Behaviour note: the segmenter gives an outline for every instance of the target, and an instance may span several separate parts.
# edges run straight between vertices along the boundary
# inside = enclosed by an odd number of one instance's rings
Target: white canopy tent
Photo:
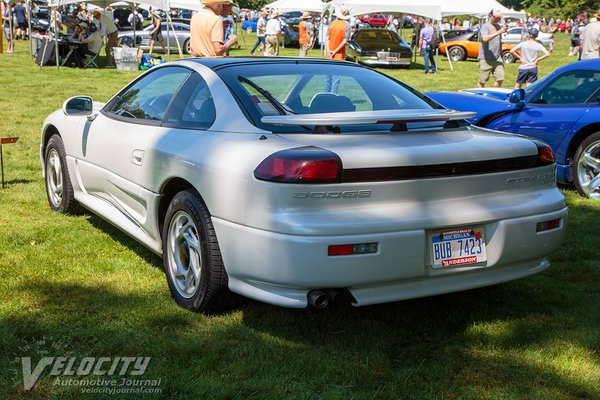
[[[198,1],[192,0],[177,0],[173,1],[167,0],[128,0],[124,3],[129,3],[134,5],[141,4],[151,7],[154,9],[167,11],[167,30],[172,29],[171,20],[168,12],[171,7],[178,8],[182,8],[196,10],[203,8],[202,4]],[[63,6],[80,2],[77,0],[50,0],[49,5],[54,7]],[[89,3],[105,8],[110,5],[114,4],[114,0],[91,0]],[[176,37],[180,55],[182,55],[182,52],[180,44]],[[167,34],[167,48],[170,48],[169,40],[170,36]],[[56,53],[57,57],[57,67],[58,65],[58,45]],[[135,29],[134,31],[134,38],[135,36]],[[170,52],[168,54],[170,57]]]
[[[321,13],[323,11],[324,5],[323,1],[319,0],[305,0],[301,1],[295,0],[278,0],[266,5],[265,8],[272,9],[276,9],[282,12],[305,11],[313,12],[317,12]]]

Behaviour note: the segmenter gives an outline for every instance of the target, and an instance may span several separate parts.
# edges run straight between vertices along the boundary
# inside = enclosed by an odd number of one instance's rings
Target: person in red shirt
[[[348,8],[342,5],[337,15],[337,19],[330,24],[328,31],[328,39],[326,48],[327,54],[327,58],[338,60],[345,60],[346,52],[346,44],[350,38],[351,30],[348,20],[350,19],[350,12]]]
[[[299,57],[306,57],[309,50],[312,46],[313,42],[314,31],[314,27],[311,21],[311,16],[307,11],[302,14],[301,20],[298,26],[299,36],[299,42],[300,48]]]

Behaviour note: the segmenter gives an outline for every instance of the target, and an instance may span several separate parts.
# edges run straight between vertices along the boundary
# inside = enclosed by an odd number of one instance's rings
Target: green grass
[[[92,94],[95,100],[104,101],[137,74],[111,70],[85,70],[35,66],[26,53],[26,42],[18,42],[16,55],[0,55],[0,136],[20,136],[19,143],[4,147],[7,188],[0,192],[0,399],[86,398],[77,387],[56,387],[47,371],[32,392],[23,391],[21,367],[14,357],[32,356],[34,364],[43,355],[89,357],[145,356],[153,358],[143,379],[161,378],[162,393],[138,397],[174,399],[324,399],[600,399],[600,238],[600,205],[565,189],[570,211],[567,242],[552,258],[552,267],[542,274],[497,286],[453,294],[356,309],[291,310],[250,302],[227,314],[211,317],[190,313],[178,307],[170,297],[159,258],[94,215],[66,216],[51,212],[47,205],[38,154],[40,129],[46,115],[60,107],[65,98],[78,94]],[[423,76],[421,69],[385,71],[421,90],[444,89],[451,90],[474,86],[478,75],[476,62],[456,63],[453,74],[442,57],[438,76]],[[569,61],[567,35],[559,35],[556,52],[541,64],[543,74]],[[513,83],[517,65],[507,67],[507,87]],[[233,54],[247,54],[254,38],[248,37],[245,48]],[[283,55],[295,55],[298,49],[284,49]],[[99,395],[95,398],[126,397]]]

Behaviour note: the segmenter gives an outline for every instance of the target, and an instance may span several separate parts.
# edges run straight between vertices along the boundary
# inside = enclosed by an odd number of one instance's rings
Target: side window
[[[189,75],[190,71],[184,68],[178,67],[169,67],[160,69],[147,75],[118,95],[108,106],[105,111],[114,115],[135,120],[161,121],[174,95],[180,86]]]
[[[183,86],[174,99],[167,115],[163,126],[187,129],[207,129],[213,124],[216,117],[216,111],[213,99],[210,91],[206,83],[199,74],[193,73]]]
[[[534,96],[530,103],[539,104],[581,104],[587,102],[590,97],[600,88],[600,72],[589,70],[582,70],[580,71],[574,71],[566,72],[549,84]]]

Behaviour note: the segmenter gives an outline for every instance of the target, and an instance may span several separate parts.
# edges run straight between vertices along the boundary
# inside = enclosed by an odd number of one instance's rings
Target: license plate
[[[446,268],[463,266],[480,263],[487,261],[485,241],[482,229],[466,228],[447,231],[430,236],[432,253],[432,268]]]
[[[387,57],[387,61],[398,61],[398,58],[396,57]]]

